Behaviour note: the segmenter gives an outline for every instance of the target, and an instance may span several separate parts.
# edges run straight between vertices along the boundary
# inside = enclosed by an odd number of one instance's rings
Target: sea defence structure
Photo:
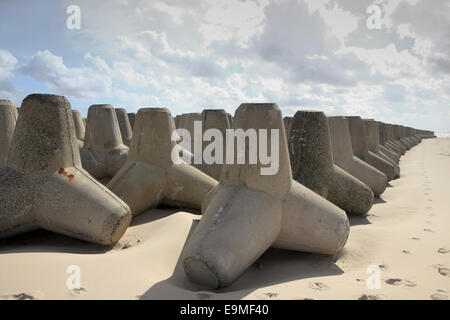
[[[72,115],[74,123],[76,136],[77,139],[83,141],[85,140],[85,126],[81,113],[77,110],[72,110]]]
[[[194,145],[194,122],[197,121],[202,121],[202,117],[201,113],[184,113],[186,114],[179,115],[179,120],[174,119],[179,123],[176,127],[178,129],[185,129],[189,131],[191,136],[191,149]],[[190,151],[192,154],[192,149]]]
[[[230,126],[231,128],[233,125],[233,116],[229,113],[227,113],[228,118]]]
[[[392,160],[396,163],[398,164],[401,156],[401,154],[386,145],[387,139],[386,129],[385,128],[386,124],[380,121],[378,121],[379,139],[379,145],[380,151],[384,153],[386,155]]]
[[[237,109],[234,119],[234,129],[267,129],[270,142],[273,133],[272,129],[278,130],[278,138],[275,142],[279,147],[279,171],[273,175],[262,175],[260,170],[264,166],[259,161],[255,164],[225,164],[220,183],[206,197],[202,206],[203,217],[186,244],[181,256],[185,273],[190,280],[212,289],[228,286],[248,268],[271,246],[291,250],[319,253],[329,255],[335,255],[344,247],[349,233],[349,223],[345,212],[305,187],[292,180],[287,144],[281,111],[276,104],[243,104]],[[245,150],[249,150],[250,141],[246,140]]]
[[[387,143],[386,141],[387,146],[388,146],[394,150],[396,150],[399,154],[404,155],[407,150],[407,148],[401,143],[400,143],[396,137],[394,125],[390,124],[386,124],[385,128],[387,137]]]
[[[7,159],[9,150],[12,142],[17,119],[18,115],[17,109],[12,101],[6,100],[0,100],[0,168],[6,166]]]
[[[351,139],[353,154],[360,159],[365,162],[377,169],[381,172],[386,175],[388,181],[392,180],[398,177],[399,173],[399,167],[387,161],[376,154],[369,150],[367,135],[364,122],[359,116],[354,116],[352,117],[347,117],[347,120]]]
[[[132,132],[133,131],[135,120],[136,114],[134,113],[129,113],[127,114],[128,116],[129,121],[131,128]]]
[[[115,110],[123,143],[127,146],[129,147],[131,143],[133,134],[131,125],[127,114],[125,109],[123,108],[116,108]]]
[[[67,99],[61,96],[33,94],[24,99],[14,135],[6,167],[0,169],[0,239],[40,228],[98,244],[110,245],[118,241],[126,230],[131,220],[130,210],[126,204],[82,169],[70,105]]]
[[[406,127],[399,125],[395,125],[397,126],[394,126],[397,138],[408,150],[414,147],[417,143],[412,136],[409,135]]]
[[[202,149],[202,153],[213,154],[215,157],[215,153],[218,152],[218,148],[222,148],[223,152],[222,156],[221,163],[213,163],[209,164],[203,159],[201,164],[193,164],[196,168],[217,180],[220,180],[223,165],[226,159],[226,130],[230,128],[229,118],[227,113],[222,109],[206,109],[201,113],[202,125],[202,135],[204,135]],[[218,137],[222,137],[222,141],[215,141]],[[216,147],[213,153],[211,149],[216,146]],[[208,131],[210,135],[205,135]],[[213,133],[214,137],[209,136]]]
[[[400,173],[400,168],[386,153],[382,151],[380,147],[379,132],[379,125],[377,121],[371,120],[364,120],[364,127],[368,149],[368,157],[374,159],[373,161],[377,162],[378,160],[371,155],[374,154],[378,156],[389,164],[387,167],[384,163],[380,163],[379,166],[385,169],[379,170],[386,174],[389,180],[391,180],[399,177]]]
[[[97,179],[108,180],[112,178],[126,162],[129,148],[123,144],[118,122],[114,108],[110,105],[94,105],[89,108],[87,122],[84,147],[80,151],[83,168]]]
[[[328,121],[330,133],[333,158],[334,162],[336,165],[350,174],[370,187],[376,197],[380,196],[385,190],[387,186],[387,177],[381,172],[367,163],[354,156],[347,119],[345,117],[337,116],[335,117],[329,117]]]
[[[287,116],[283,118],[284,125],[286,134],[286,137],[289,138],[291,127],[292,127],[293,117],[287,117]]]
[[[371,190],[368,186],[340,168],[333,163],[333,158],[329,131],[327,119],[323,112],[313,111],[298,111],[293,118],[288,142],[293,178],[301,184],[325,198],[350,214],[359,215],[365,215],[372,207],[374,196]]]
[[[419,144],[422,140],[420,136],[418,135],[416,130],[412,128],[408,127],[406,127],[405,130],[406,135],[413,141],[415,145]]]
[[[123,167],[107,185],[110,189],[128,204],[134,216],[161,204],[180,207],[200,209],[203,197],[217,184],[216,180],[178,158],[177,147],[180,147],[171,138],[175,125],[169,110],[165,108],[145,108],[139,110],[136,117],[135,130],[135,139],[133,139],[127,161]]]

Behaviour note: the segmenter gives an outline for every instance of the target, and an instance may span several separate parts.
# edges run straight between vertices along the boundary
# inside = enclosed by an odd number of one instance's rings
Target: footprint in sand
[[[360,300],[381,300],[381,297],[377,295],[368,295],[364,294],[362,295],[357,299]]]
[[[446,265],[438,264],[439,265],[435,265],[435,267],[441,275],[448,277],[450,277],[450,270]]]
[[[269,293],[264,293],[264,295],[268,296],[270,298],[274,298],[278,297],[279,294],[277,293],[267,292]]]
[[[329,288],[325,283],[319,282],[310,282],[309,285],[310,288],[316,290],[321,291],[329,289]]]
[[[0,298],[6,300],[36,300],[38,299],[31,294],[25,293],[21,293],[19,294],[14,294],[1,296]]]
[[[385,264],[382,264],[378,266],[380,269],[384,270],[388,270],[389,268],[389,266]]]
[[[402,279],[389,279],[384,281],[386,282],[386,283],[390,285],[393,285],[398,286],[402,284]]]
[[[450,250],[449,250],[445,248],[439,248],[437,252],[441,254],[446,254],[450,253]]]
[[[448,296],[446,291],[438,289],[437,292],[431,295],[431,299],[436,300],[448,300]]]
[[[211,299],[212,295],[212,294],[206,291],[202,292],[197,292],[197,298],[200,300],[206,300]]]
[[[433,232],[433,230],[425,228],[424,231],[427,232]]]
[[[78,295],[87,293],[87,290],[85,288],[81,287],[82,288],[75,288],[71,290],[71,293],[74,295]]]
[[[412,237],[408,239],[413,240],[417,241],[421,239],[418,237]]]
[[[139,238],[133,235],[129,235],[131,236],[126,236],[121,239],[114,247],[115,250],[123,250],[131,248],[137,246],[141,241]]]
[[[393,278],[385,280],[386,283],[390,285],[398,286],[403,285],[410,287],[415,287],[418,285],[413,281],[402,279],[396,278]]]
[[[409,255],[413,254],[408,250],[405,250],[405,249],[401,251],[404,253]]]

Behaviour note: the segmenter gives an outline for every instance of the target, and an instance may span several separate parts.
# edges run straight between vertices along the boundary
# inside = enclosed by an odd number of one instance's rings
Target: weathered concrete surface
[[[81,113],[77,110],[72,110],[72,115],[74,123],[76,136],[77,139],[83,141],[85,140],[85,125],[83,121]]]
[[[293,178],[300,183],[333,203],[350,214],[361,215],[365,215],[372,207],[374,196],[369,187],[351,175],[334,165],[329,131],[327,119],[323,112],[307,111],[298,111],[293,118],[292,125],[288,142]]]
[[[194,122],[197,121],[202,121],[202,117],[201,113],[186,113],[179,116],[179,121],[178,119],[179,125],[175,127],[181,129],[185,129],[189,131],[191,135],[191,147],[195,146],[194,145]]]
[[[398,164],[401,156],[402,155],[391,149],[385,146],[386,144],[387,139],[385,125],[383,122],[378,121],[379,137],[379,147],[380,151],[384,153],[386,155],[392,160],[396,163]]]
[[[237,278],[271,246],[287,249],[333,255],[340,251],[345,244],[349,231],[349,224],[345,213],[340,209],[305,187],[291,179],[291,172],[286,137],[281,112],[276,104],[243,104],[236,110],[233,128],[250,129],[278,129],[279,161],[279,171],[274,175],[261,175],[260,170],[263,165],[259,162],[255,164],[225,165],[220,183],[205,198],[202,206],[203,216],[200,222],[189,239],[182,253],[183,267],[190,280],[212,289],[223,287],[230,284]],[[245,150],[249,148],[247,139]]]
[[[94,179],[82,168],[75,133],[70,104],[66,98],[58,96],[33,94],[24,99],[14,135],[6,167],[0,169],[0,238],[4,238],[35,229],[41,228],[91,242],[107,245],[117,242],[125,232],[131,220],[130,210],[125,203]]]
[[[110,105],[94,105],[89,108],[87,122],[84,147],[80,151],[83,168],[93,176],[98,179],[109,179],[113,177],[125,163],[128,155],[129,148],[123,144],[118,122],[114,108]]]
[[[369,120],[364,121],[366,136],[366,140],[368,145],[369,151],[369,157],[371,157],[371,153],[375,154],[389,164],[388,166],[383,162],[379,163],[378,167],[385,169],[379,170],[385,173],[389,180],[397,179],[400,175],[400,167],[386,152],[382,151],[379,138],[379,124],[377,121]],[[376,162],[378,159],[372,157],[372,161]]]
[[[0,100],[0,168],[6,166],[6,162],[8,155],[9,150],[11,145],[18,116],[17,109],[12,101],[6,100]]]
[[[387,177],[381,172],[365,162],[354,156],[347,119],[344,117],[337,116],[335,117],[329,117],[328,122],[330,131],[333,159],[335,164],[350,174],[370,187],[375,196],[380,196],[385,190],[387,186]]]
[[[401,144],[396,137],[394,125],[390,124],[386,124],[385,129],[386,127],[387,136],[387,140],[386,144],[395,150],[396,150],[401,154],[403,155],[407,150],[406,147]]]
[[[400,169],[396,164],[387,159],[384,159],[379,150],[379,137],[378,124],[372,120],[363,120],[359,117],[348,117],[349,128],[352,144],[353,154],[386,175],[388,182],[399,177]]]
[[[217,163],[207,164],[204,158],[201,164],[195,164],[194,166],[198,169],[216,180],[220,180],[223,165],[226,159],[226,130],[230,128],[229,118],[227,113],[222,109],[204,109],[201,114],[203,136],[208,129],[210,133],[222,137],[222,141],[218,141],[217,149],[216,147],[215,152],[218,148],[222,148],[223,152],[223,156],[221,159],[221,163]],[[203,141],[202,150],[202,154],[211,154],[212,143],[215,143],[214,138],[209,137],[207,138],[211,138],[212,141]],[[214,151],[212,155],[216,155]]]
[[[136,114],[134,113],[128,113],[128,115],[127,113],[128,117],[132,131],[134,130],[134,126]]]
[[[123,143],[127,146],[129,147],[131,143],[133,134],[132,127],[125,109],[123,108],[116,108],[115,110]]]
[[[293,117],[287,117],[287,116],[283,118],[284,125],[285,129],[286,137],[289,138],[290,133],[292,125],[293,119]]]
[[[145,108],[139,110],[136,117],[135,130],[136,139],[133,139],[128,156],[127,162],[108,184],[110,189],[128,204],[134,216],[160,204],[165,204],[180,207],[200,209],[203,196],[216,185],[217,181],[190,165],[184,162],[176,156],[172,160],[172,154],[177,142],[170,140],[175,127],[174,121],[168,109],[164,108]]]

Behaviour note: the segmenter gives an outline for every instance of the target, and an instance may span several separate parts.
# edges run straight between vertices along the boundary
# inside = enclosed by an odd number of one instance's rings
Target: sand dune
[[[29,298],[48,299],[447,299],[450,294],[450,139],[426,139],[401,158],[401,178],[391,182],[390,186],[374,206],[367,217],[352,217],[350,237],[341,255],[334,259],[318,255],[270,249],[240,278],[228,288],[214,292],[206,291],[187,280],[178,259],[184,243],[200,217],[198,214],[169,209],[154,209],[135,218],[125,235],[113,248],[106,248],[44,231],[38,231],[0,241],[0,297],[6,299],[25,299]],[[69,276],[66,269],[71,265],[80,266],[82,290],[69,290],[65,284]],[[381,273],[381,289],[368,289],[366,282],[370,275],[366,270],[371,266],[378,266]]]

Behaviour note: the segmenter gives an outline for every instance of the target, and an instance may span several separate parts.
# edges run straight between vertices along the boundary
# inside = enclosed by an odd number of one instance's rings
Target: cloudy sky
[[[329,115],[356,115],[438,131],[450,131],[450,0],[444,0],[221,0],[166,0],[162,1],[124,0],[95,1],[87,0],[56,1],[40,0],[0,0],[0,98],[13,100],[19,106],[24,97],[32,92],[60,94],[68,97],[73,107],[85,114],[90,104],[107,103],[133,111],[142,107],[166,106],[175,114],[200,111],[204,108],[223,108],[232,113],[242,102],[276,102],[286,115],[292,115],[298,108],[324,110]],[[81,29],[67,29],[68,5],[77,5],[81,11]],[[372,4],[378,7],[380,13],[379,28],[373,28],[376,19]]]

